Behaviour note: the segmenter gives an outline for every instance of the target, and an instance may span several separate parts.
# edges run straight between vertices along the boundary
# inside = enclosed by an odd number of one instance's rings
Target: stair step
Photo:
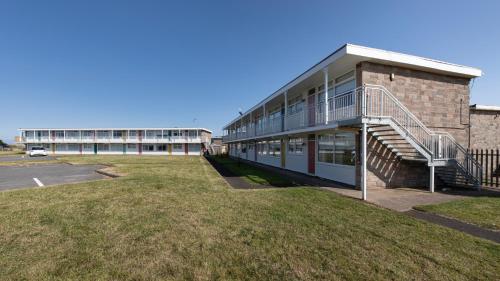
[[[398,134],[399,135],[389,136],[375,136],[377,140],[383,140],[390,141],[397,140],[406,141],[405,139]]]
[[[412,148],[414,149],[412,145],[407,143],[389,143],[385,144],[389,148]]]
[[[426,158],[418,157],[409,157],[403,156],[399,158],[401,158],[401,160],[409,161],[420,162],[427,162],[427,159]]]
[[[373,132],[371,133],[376,132],[395,132],[394,129],[389,126],[384,126],[382,127],[368,128],[368,132]]]
[[[379,136],[400,136],[400,134],[396,132],[391,130],[392,131],[381,131],[373,132],[372,135],[376,137]]]

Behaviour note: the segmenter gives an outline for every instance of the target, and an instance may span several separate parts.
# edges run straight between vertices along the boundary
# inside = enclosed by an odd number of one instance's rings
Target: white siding
[[[258,155],[258,162],[264,164],[277,167],[281,167],[281,157],[277,157],[266,155]]]
[[[316,162],[316,175],[320,177],[352,185],[355,185],[355,166],[342,165],[326,163]]]

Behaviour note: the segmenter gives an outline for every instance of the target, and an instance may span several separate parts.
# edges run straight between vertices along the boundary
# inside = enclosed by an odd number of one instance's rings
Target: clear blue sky
[[[498,86],[500,75],[500,1],[291,1],[103,1],[13,1],[0,1],[0,99],[1,106],[0,137],[10,142],[19,127],[137,127],[198,126],[210,128],[219,135],[223,125],[236,116],[238,108],[247,109],[347,42],[422,56],[480,68],[486,74],[475,81],[472,91],[472,103],[500,105]]]

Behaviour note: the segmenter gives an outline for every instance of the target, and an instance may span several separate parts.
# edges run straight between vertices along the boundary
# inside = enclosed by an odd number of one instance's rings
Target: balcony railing
[[[223,141],[231,141],[254,137],[255,136],[261,136],[300,129],[325,125],[330,122],[354,119],[361,116],[361,104],[363,92],[363,88],[360,88],[336,95],[328,100],[328,106],[326,107],[324,102],[311,104],[297,112],[290,113],[286,116],[279,116],[272,118],[264,118],[259,124],[255,123],[254,127],[249,124],[246,125],[246,132],[231,133],[223,137]],[[328,118],[325,111],[328,110]]]
[[[150,138],[144,137],[140,138],[136,136],[124,137],[102,137],[104,136],[96,137],[92,136],[72,137],[22,137],[18,138],[19,142],[40,143],[73,143],[78,142],[90,143],[94,142],[117,143],[139,142],[148,143],[193,143],[208,142],[208,138],[199,136],[185,136],[157,137]]]

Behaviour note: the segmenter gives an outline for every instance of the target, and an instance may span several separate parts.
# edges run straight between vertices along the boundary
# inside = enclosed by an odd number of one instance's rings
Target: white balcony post
[[[362,125],[362,143],[361,168],[362,175],[361,182],[362,196],[362,200],[366,200],[367,198],[367,185],[366,187],[367,182],[366,177],[367,179],[367,166],[366,168],[367,162],[367,124],[363,122]]]
[[[66,130],[63,130],[63,141],[65,144],[66,140]]]
[[[325,124],[329,123],[328,122],[328,69],[326,66],[323,70],[324,74],[324,101],[325,119]]]
[[[434,180],[435,172],[435,168],[434,166],[430,166],[430,179],[429,186],[429,190],[432,194],[434,191],[434,187],[435,183]]]
[[[285,91],[284,96],[285,94],[285,100],[284,107],[285,105],[284,114],[284,119],[283,130],[286,131],[287,131],[288,127],[287,121],[288,113],[288,91]]]
[[[249,116],[250,120],[249,124],[252,125],[249,127],[253,130],[254,130],[253,117],[252,111],[251,110]],[[255,130],[251,135],[254,136],[255,134]]]

